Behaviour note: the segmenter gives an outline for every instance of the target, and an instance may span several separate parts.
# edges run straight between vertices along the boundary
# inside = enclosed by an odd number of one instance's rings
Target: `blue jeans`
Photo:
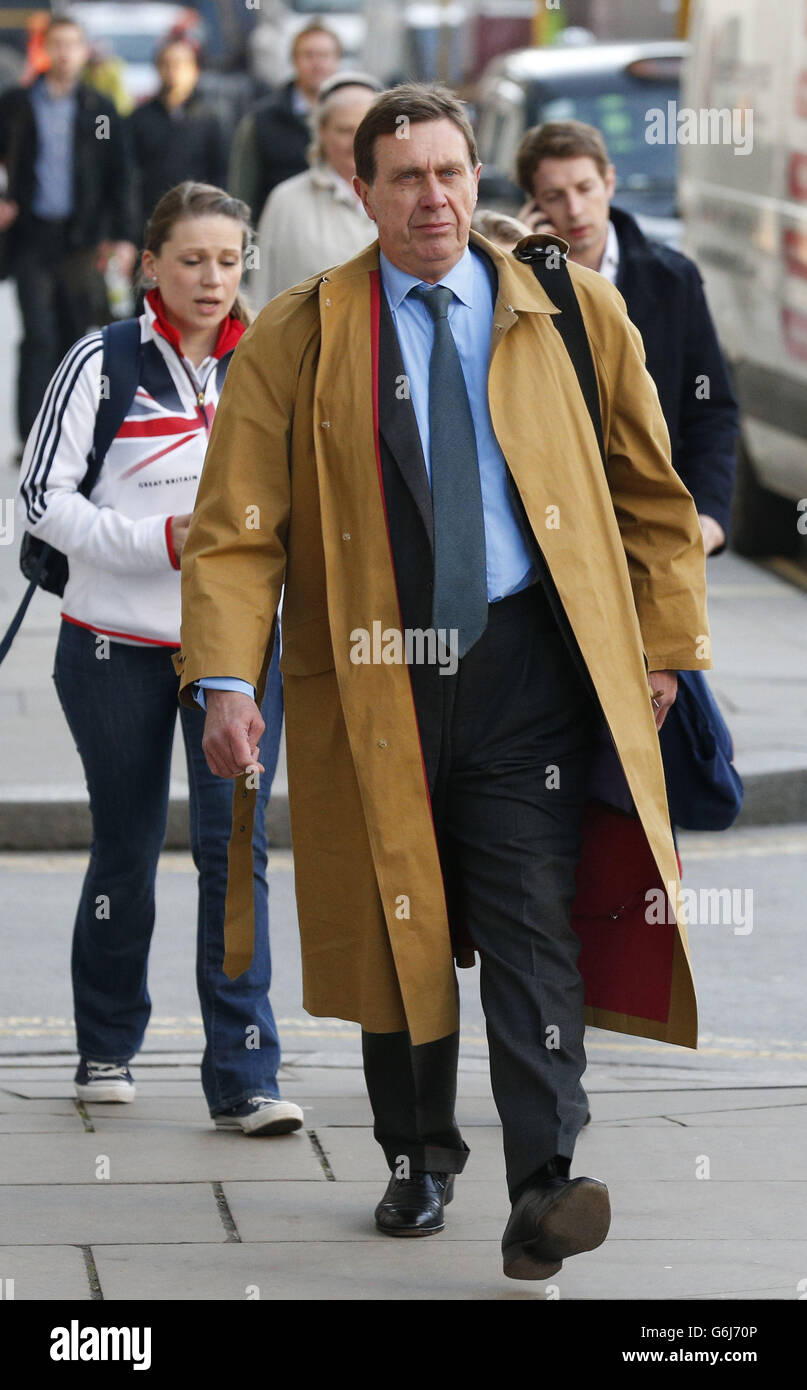
[[[211,1116],[259,1093],[278,1097],[279,1040],[268,996],[271,973],[268,921],[266,810],[278,757],[283,705],[277,648],[273,654],[262,711],[266,727],[260,746],[261,775],[253,836],[256,934],[254,959],[248,971],[232,981],[223,974],[223,933],[233,782],[210,773],[202,748],[205,711],[177,705],[178,683],[167,648],[136,647],[110,641],[104,658],[94,632],[62,620],[52,678],[85,770],[93,827],[90,857],[74,925],[72,972],[78,1052],[89,1060],[126,1064],[141,1047],[151,1010],[146,967],[155,916],[155,877],[166,830],[171,755],[178,708],[185,745],[190,792],[190,839],[199,885],[196,972],[206,1042],[200,1073]]]

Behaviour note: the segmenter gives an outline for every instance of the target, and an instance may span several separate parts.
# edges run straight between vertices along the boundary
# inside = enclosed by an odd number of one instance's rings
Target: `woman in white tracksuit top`
[[[82,1100],[133,1100],[134,1084],[128,1064],[142,1044],[151,1006],[145,977],[155,912],[155,875],[165,834],[172,744],[178,712],[189,766],[191,848],[199,875],[197,980],[206,1040],[201,1080],[216,1126],[270,1134],[300,1127],[301,1109],[279,1098],[276,1074],[281,1054],[268,994],[270,979],[265,811],[278,751],[283,702],[275,652],[263,710],[266,726],[258,753],[263,766],[255,839],[256,953],[250,970],[231,982],[221,968],[233,783],[210,773],[202,748],[204,710],[179,708],[172,655],[180,646],[180,561],[213,418],[232,352],[250,317],[238,294],[249,231],[249,208],[217,188],[188,182],[167,192],[155,208],[147,230],[142,270],[152,283],[141,319],[142,366],[138,388],[88,499],[77,490],[85,474],[102,387],[102,334],[90,332],[67,353],[49,386],[24,452],[19,503],[23,527],[66,554],[69,564],[54,671],[56,688],[85,770],[93,822],[93,843],[73,931],[72,970],[79,1062],[75,1086]]]

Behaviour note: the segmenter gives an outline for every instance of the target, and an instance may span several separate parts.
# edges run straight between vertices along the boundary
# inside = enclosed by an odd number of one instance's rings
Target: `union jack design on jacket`
[[[231,357],[245,326],[230,315],[223,321],[213,352],[196,367],[181,353],[179,333],[166,318],[159,290],[150,290],[140,319],[143,360],[138,389],[107,455],[89,499],[77,491],[86,471],[101,390],[103,344],[100,330],[87,334],[70,349],[52,378],[24,450],[18,506],[18,524],[65,553],[69,562],[69,577],[63,598],[62,618],[122,642],[178,647],[180,643],[180,572],[170,541],[170,519],[193,509],[210,430]]]

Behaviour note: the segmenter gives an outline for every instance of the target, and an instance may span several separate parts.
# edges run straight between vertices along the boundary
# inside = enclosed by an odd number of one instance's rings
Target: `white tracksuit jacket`
[[[147,300],[140,322],[144,354],[140,385],[119,432],[110,447],[89,499],[76,491],[85,473],[101,391],[102,340],[100,331],[89,333],[72,347],[53,376],[24,450],[17,507],[17,524],[67,554],[70,575],[62,601],[62,618],[126,643],[180,646],[180,571],[170,545],[170,517],[193,509],[211,425],[233,349],[208,357],[196,368],[158,329],[165,322]],[[231,320],[228,341],[236,336]]]

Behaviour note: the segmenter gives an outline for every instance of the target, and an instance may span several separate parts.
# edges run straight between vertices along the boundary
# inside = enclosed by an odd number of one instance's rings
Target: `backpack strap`
[[[603,466],[607,464],[595,367],[582,313],[569,272],[563,247],[566,243],[557,241],[548,234],[538,234],[520,241],[514,252],[516,258],[530,264],[536,277],[550,299],[561,312],[551,318],[563,341],[575,371],[596,435]]]
[[[77,490],[88,497],[98,478],[105,456],[125,417],[137,390],[140,379],[143,355],[140,322],[138,317],[111,323],[103,328],[102,386],[106,384],[106,393],[102,392],[96,417],[93,443],[87,461],[87,471]],[[38,585],[40,576],[52,553],[52,547],[45,543],[40,543],[33,568],[26,572],[29,582],[20,604],[8,629],[0,641],[0,664],[4,660],[19,629]]]
[[[102,385],[107,389],[102,392],[96,417],[92,448],[88,458],[88,468],[79,490],[86,496],[93,490],[109,448],[125,418],[137,390],[141,374],[143,351],[139,317],[109,323],[103,329]]]

